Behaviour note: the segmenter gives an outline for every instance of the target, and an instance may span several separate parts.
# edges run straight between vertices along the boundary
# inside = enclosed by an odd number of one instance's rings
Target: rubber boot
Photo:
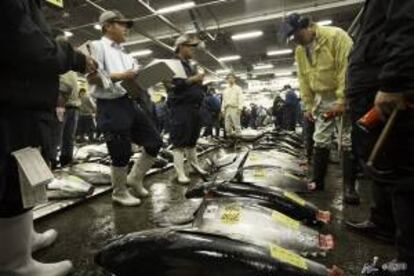
[[[46,231],[42,233],[37,233],[32,225],[32,235],[31,233],[32,239],[32,249],[31,247],[32,252],[35,252],[42,249],[46,248],[50,246],[56,241],[58,234],[56,230],[52,229]]]
[[[128,186],[132,187],[136,194],[141,197],[147,197],[149,196],[149,192],[145,188],[143,184],[143,181],[146,174],[148,170],[152,167],[154,163],[156,158],[144,152],[139,157],[135,162],[133,167],[129,175],[128,174],[127,182]]]
[[[111,169],[112,185],[113,189],[112,194],[112,198],[113,202],[117,203],[124,206],[130,206],[128,207],[136,206],[140,205],[141,201],[137,198],[131,195],[127,187],[127,167],[116,167],[112,166]]]
[[[196,148],[194,147],[192,148],[187,148],[186,150],[186,154],[189,162],[195,169],[199,173],[202,175],[207,175],[208,173],[200,166],[197,155]]]
[[[184,150],[180,148],[181,149],[174,149],[173,151],[174,161],[174,165],[177,173],[178,181],[178,182],[182,184],[186,184],[190,183],[191,180],[186,176],[184,164]]]
[[[71,271],[73,267],[71,261],[64,261],[56,263],[46,264],[35,261],[32,257],[32,240],[33,218],[32,210],[21,215],[10,218],[0,218],[0,243],[1,247],[0,254],[0,275],[5,276],[61,276],[68,275]]]
[[[327,170],[329,160],[330,150],[326,148],[321,148],[315,147],[314,150],[313,161],[312,165],[313,165],[312,175],[313,174],[311,183],[307,185],[310,190],[322,191],[325,187],[325,178]]]
[[[357,167],[351,151],[344,151],[342,155],[343,182],[344,186],[344,203],[351,205],[356,205],[360,204],[360,199],[355,187],[356,181]]]

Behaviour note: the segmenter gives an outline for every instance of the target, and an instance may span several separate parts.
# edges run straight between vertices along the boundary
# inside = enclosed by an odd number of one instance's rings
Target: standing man
[[[138,66],[135,60],[123,50],[121,43],[125,42],[128,30],[132,27],[133,21],[126,19],[119,11],[107,11],[102,13],[99,20],[102,27],[103,36],[100,40],[92,42],[91,48],[93,56],[97,60],[99,67],[110,79],[110,85],[106,87],[99,85],[98,74],[90,75],[88,79],[92,85],[92,95],[97,98],[97,126],[103,132],[112,161],[111,172],[113,190],[112,195],[113,202],[126,206],[137,206],[142,202],[130,193],[127,186],[132,187],[135,194],[141,197],[147,197],[149,193],[143,186],[143,180],[146,173],[153,165],[162,144],[159,134],[154,123],[137,103],[127,96],[127,92],[121,85],[121,81],[131,81],[137,76]],[[144,151],[136,161],[128,178],[128,164],[132,155],[131,143],[135,143],[144,147]]]
[[[202,113],[202,120],[205,127],[205,129],[203,135],[204,137],[213,136],[213,127],[215,127],[219,118],[221,109],[219,100],[216,98],[214,89],[211,87],[206,87],[207,91],[205,96],[203,102],[201,109]]]
[[[80,139],[80,142],[85,142],[85,134],[87,137],[89,142],[93,142],[95,139],[95,134],[96,128],[95,124],[96,104],[92,99],[86,89],[82,88],[79,92],[79,96],[82,103],[79,110],[79,120],[78,124],[77,133]]]
[[[315,122],[315,132],[313,137],[315,144],[313,160],[313,176],[308,189],[315,190],[324,190],[325,182],[333,131],[335,131],[336,117],[342,115],[345,109],[344,103],[345,78],[348,62],[348,56],[352,46],[352,40],[346,32],[339,28],[318,26],[309,19],[298,14],[291,14],[285,21],[281,30],[282,39],[286,39],[293,36],[297,46],[295,54],[295,58],[298,65],[298,74],[300,85],[300,93],[305,105],[305,119]],[[344,160],[351,157],[350,128],[343,128],[343,137],[349,138],[342,141],[344,150],[343,159],[343,166],[344,180],[348,169],[344,166],[350,164]],[[354,183],[344,183],[344,185],[353,187]]]
[[[204,77],[204,73],[199,73],[191,63],[191,59],[193,58],[195,49],[199,44],[200,40],[193,36],[185,34],[179,37],[175,42],[176,58],[180,62],[184,69],[187,76],[187,79],[179,78],[173,79],[172,86],[168,90],[168,105],[171,111],[171,128],[170,137],[174,148],[173,152],[174,158],[174,164],[178,177],[178,183],[189,184],[191,180],[186,176],[184,165],[184,155],[186,155],[189,162],[199,173],[206,174],[199,164],[196,151],[196,144],[200,135],[201,127],[200,109],[203,99],[204,90],[202,84]]]
[[[355,45],[350,57],[350,64],[348,72],[347,95],[351,108],[352,121],[355,123],[370,110],[374,107],[381,112],[386,119],[394,108],[405,109],[398,112],[395,124],[383,148],[374,164],[375,168],[390,173],[380,174],[366,171],[374,181],[372,189],[374,205],[371,209],[370,218],[362,223],[347,223],[352,229],[368,237],[391,241],[396,240],[398,255],[398,262],[404,262],[408,268],[404,271],[399,271],[400,275],[414,275],[414,222],[412,218],[412,213],[414,209],[414,188],[413,184],[414,172],[414,112],[412,107],[406,107],[408,101],[413,102],[412,94],[414,90],[414,71],[413,67],[414,53],[414,1],[367,0],[365,4],[364,12],[361,19],[359,31],[355,38]],[[365,163],[383,128],[382,124],[372,129],[369,133],[363,131],[358,128],[354,128],[353,139],[359,159]]]
[[[284,128],[283,127],[283,119],[284,121],[283,110],[284,102],[281,96],[280,97],[280,93],[278,93],[275,98],[273,104],[272,110],[272,114],[274,118],[274,122],[275,128],[276,130]]]
[[[284,90],[286,90],[286,96],[284,110],[285,108],[285,121],[286,129],[289,131],[295,131],[296,127],[297,108],[298,102],[298,98],[294,90],[290,85],[285,85]]]
[[[51,138],[51,134],[42,133],[41,125],[45,123],[43,119],[54,115],[58,99],[59,75],[71,70],[82,72],[90,72],[97,69],[93,60],[77,52],[66,42],[55,42],[41,10],[41,0],[1,0],[0,5],[0,10],[6,11],[0,19],[2,30],[0,34],[0,40],[2,47],[0,54],[0,62],[5,69],[0,76],[2,87],[0,95],[0,248],[0,275],[29,276],[60,276],[69,275],[73,265],[68,261],[50,264],[41,263],[36,261],[32,258],[32,252],[50,246],[56,239],[57,233],[53,230],[40,234],[35,231],[33,223],[33,213],[31,208],[24,208],[21,195],[19,174],[17,160],[12,156],[13,152],[27,147],[46,148],[50,142],[43,140],[42,136]]]
[[[225,128],[227,137],[229,138],[241,135],[241,125],[240,123],[241,113],[243,106],[243,92],[240,86],[236,85],[236,77],[232,72],[227,76],[228,86],[223,92],[222,111],[225,121]]]
[[[79,109],[81,105],[81,100],[79,94],[78,77],[77,73],[73,71],[70,71],[60,76],[60,88],[69,91],[66,95],[64,93],[65,101],[65,111],[63,121],[61,125],[61,137],[59,144],[61,148],[60,161],[60,165],[63,167],[69,164],[73,161],[73,156],[74,146],[79,117]]]
[[[168,120],[168,113],[166,103],[166,98],[165,96],[161,96],[160,100],[157,104],[156,102],[156,111],[159,129],[160,133],[162,133],[165,129],[167,133],[168,132],[166,126],[167,128],[166,120]]]

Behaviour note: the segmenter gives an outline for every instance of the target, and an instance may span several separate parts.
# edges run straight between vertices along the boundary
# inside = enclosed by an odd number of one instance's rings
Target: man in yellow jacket
[[[315,152],[313,160],[313,177],[309,189],[324,190],[324,183],[332,140],[332,136],[338,122],[337,117],[343,115],[345,108],[344,98],[346,71],[348,64],[347,60],[352,47],[352,40],[346,32],[339,28],[318,26],[305,17],[295,14],[290,14],[284,23],[281,30],[281,35],[285,38],[293,36],[294,41],[297,45],[295,53],[295,57],[298,67],[298,75],[300,86],[300,91],[305,107],[305,118],[311,121],[315,121],[315,132],[313,137],[315,144]],[[344,124],[342,130],[343,162],[345,191],[345,195],[351,197],[356,201],[357,196],[354,185],[355,180],[349,179],[349,176],[356,174],[351,172],[353,162],[352,161],[350,133],[350,125]]]

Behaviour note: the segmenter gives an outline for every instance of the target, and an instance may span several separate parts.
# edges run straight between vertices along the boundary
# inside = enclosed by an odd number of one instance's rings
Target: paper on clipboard
[[[174,59],[157,59],[147,65],[150,66],[151,66],[157,63],[161,63],[162,62],[166,64],[174,73],[173,79],[186,79],[188,78],[184,68],[180,60]]]

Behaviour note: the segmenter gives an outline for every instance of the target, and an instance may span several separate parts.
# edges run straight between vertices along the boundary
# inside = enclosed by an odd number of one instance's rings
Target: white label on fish
[[[217,205],[208,205],[203,215],[203,218],[206,219],[215,219],[217,216],[219,210],[219,206]]]

